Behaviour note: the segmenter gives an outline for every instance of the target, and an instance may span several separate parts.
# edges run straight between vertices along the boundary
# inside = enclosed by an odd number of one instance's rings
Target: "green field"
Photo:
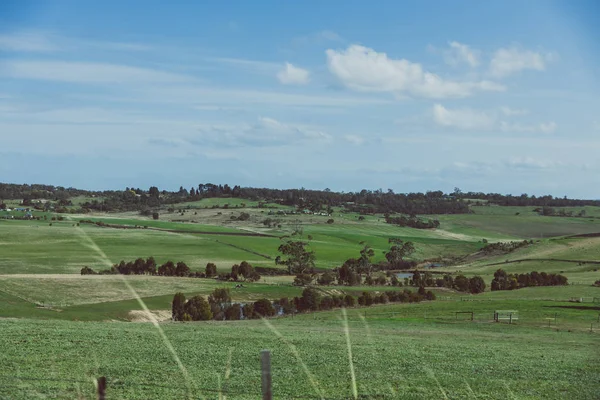
[[[236,290],[234,284],[208,279],[140,276],[80,276],[83,265],[99,271],[118,261],[153,256],[159,264],[169,260],[186,262],[194,272],[213,261],[222,272],[245,260],[256,266],[274,267],[279,245],[299,225],[303,233],[295,238],[309,242],[317,257],[316,267],[330,269],[355,256],[366,243],[375,249],[374,261],[383,260],[390,236],[414,242],[416,250],[411,259],[453,259],[454,263],[437,269],[450,274],[481,275],[489,286],[487,292],[473,296],[447,289],[432,288],[439,300],[414,304],[393,304],[348,310],[349,332],[358,398],[596,399],[600,389],[598,302],[600,288],[591,286],[600,276],[600,237],[565,238],[569,235],[600,232],[595,207],[586,207],[587,217],[540,217],[529,207],[473,206],[474,214],[429,216],[441,220],[440,229],[422,230],[387,225],[379,214],[358,221],[358,214],[335,211],[333,224],[326,224],[327,217],[308,215],[273,215],[280,226],[268,228],[262,224],[269,212],[241,199],[209,199],[173,207],[192,207],[184,214],[162,210],[158,222],[135,213],[66,215],[64,221],[50,221],[58,214],[33,212],[47,221],[0,220],[0,362],[6,369],[0,376],[0,398],[93,398],[93,378],[107,376],[109,398],[258,398],[260,394],[259,351],[266,347],[273,352],[274,398],[353,399],[347,341],[339,310],[272,319],[269,324],[259,321],[188,323],[169,323],[172,294],[207,295],[219,287],[231,287],[233,300],[241,302],[299,296],[303,288],[291,286],[292,277],[267,277]],[[572,284],[562,287],[536,287],[490,293],[489,284],[498,267],[510,273],[541,271],[564,274]],[[534,239],[534,243],[509,253],[483,254],[484,238],[489,242]],[[378,292],[394,289],[388,286],[320,287],[324,293],[360,295],[362,291]],[[512,325],[492,322],[494,310],[519,310],[519,319]],[[186,379],[150,318],[158,322],[190,376]],[[121,229],[76,223],[82,218],[133,229]],[[249,221],[233,221],[243,211],[250,213]],[[210,209],[228,203],[235,209]],[[144,313],[140,300],[152,313]]]
[[[0,343],[0,360],[6,372],[0,375],[0,395],[9,398],[93,398],[93,378],[106,375],[108,383],[107,398],[147,399],[152,398],[227,398],[255,399],[260,397],[259,352],[266,347],[272,351],[273,388],[275,398],[338,399],[353,398],[347,342],[339,312],[323,313],[321,320],[307,316],[272,321],[272,328],[260,321],[214,323],[162,324],[162,328],[186,371],[182,372],[153,326],[145,323],[103,323],[85,322],[0,320],[3,339]],[[448,321],[444,323],[398,318],[368,318],[363,322],[355,311],[350,310],[348,326],[357,393],[361,398],[408,399],[451,398],[486,398],[595,399],[600,389],[597,356],[598,336],[564,329],[530,327],[515,325]]]

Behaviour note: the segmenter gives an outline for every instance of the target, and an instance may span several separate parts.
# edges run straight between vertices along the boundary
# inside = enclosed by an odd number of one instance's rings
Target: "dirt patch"
[[[146,311],[140,310],[131,310],[128,315],[128,319],[132,322],[152,322],[152,318],[148,314]],[[170,320],[172,316],[171,310],[150,310],[150,312],[156,320],[160,322]]]

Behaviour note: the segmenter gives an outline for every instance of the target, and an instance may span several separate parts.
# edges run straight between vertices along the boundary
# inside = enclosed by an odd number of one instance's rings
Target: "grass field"
[[[438,269],[451,274],[482,275],[489,290],[476,296],[436,288],[437,301],[410,304],[393,304],[348,310],[348,326],[358,398],[449,399],[597,399],[600,388],[598,303],[591,302],[600,296],[600,289],[591,285],[600,274],[600,237],[565,238],[574,234],[600,232],[596,208],[585,208],[589,218],[541,217],[530,208],[473,206],[474,214],[429,216],[442,221],[439,230],[418,230],[385,224],[381,216],[368,216],[360,222],[357,214],[334,211],[335,224],[326,224],[327,217],[308,215],[275,216],[282,227],[266,228],[262,223],[269,211],[253,208],[256,204],[238,199],[209,199],[174,207],[192,207],[183,215],[162,210],[158,222],[133,213],[68,215],[66,221],[36,221],[0,220],[0,363],[5,367],[0,376],[0,399],[60,398],[93,398],[93,377],[108,376],[108,398],[258,398],[260,394],[259,350],[267,348],[273,352],[274,398],[308,398],[344,399],[353,398],[347,340],[340,310],[258,321],[159,324],[189,374],[189,382],[173,358],[149,316],[143,312],[138,297],[159,321],[168,320],[173,293],[180,291],[189,296],[206,295],[218,287],[231,287],[234,301],[242,302],[298,296],[302,289],[290,285],[292,277],[269,277],[236,290],[233,284],[206,279],[135,276],[80,276],[79,271],[85,264],[99,271],[109,264],[153,255],[159,264],[168,260],[185,262],[195,271],[203,270],[207,262],[215,262],[223,272],[244,260],[258,266],[273,266],[281,236],[289,235],[299,219],[303,235],[317,255],[317,268],[334,268],[350,257],[357,257],[364,243],[375,248],[374,261],[383,260],[390,236],[414,242],[416,249],[412,259],[466,257],[464,262]],[[574,285],[490,292],[489,283],[498,267],[512,273],[543,271],[565,274]],[[482,255],[483,237],[491,242],[535,238],[534,243],[507,254]],[[326,293],[359,295],[362,291],[381,292],[391,287],[330,287],[319,288]],[[491,322],[494,310],[518,310],[519,318],[514,325]],[[117,229],[77,223],[81,218],[117,225],[150,227],[146,229]],[[250,220],[242,222],[230,218],[248,211]],[[227,203],[235,209],[210,209]],[[241,236],[250,233],[262,233],[271,236]],[[584,298],[583,304],[568,301],[573,298]]]
[[[353,398],[347,342],[340,311],[320,314],[323,319],[313,320],[310,316],[273,320],[270,327],[262,322],[165,324],[160,325],[188,374],[187,380],[153,326],[145,323],[103,323],[85,322],[0,320],[3,339],[0,343],[0,360],[5,372],[0,375],[0,396],[25,399],[49,397],[63,399],[94,397],[93,377],[106,376],[108,383],[107,398],[147,399],[152,398],[221,398],[220,391],[229,398],[255,399],[260,397],[259,352],[266,347],[272,351],[273,386],[275,398],[336,399]],[[368,318],[363,322],[356,311],[349,310],[348,330],[357,393],[363,398],[403,399],[458,398],[504,399],[508,398],[595,399],[600,389],[597,356],[598,335],[583,332],[538,328],[516,325],[448,321],[444,323],[395,318]]]

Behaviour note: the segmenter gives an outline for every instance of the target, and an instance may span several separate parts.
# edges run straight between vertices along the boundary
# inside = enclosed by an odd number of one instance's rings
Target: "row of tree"
[[[541,272],[534,271],[530,273],[516,274],[509,274],[502,269],[498,269],[494,274],[494,278],[491,283],[491,291],[502,290],[511,290],[533,286],[558,286],[567,285],[568,283],[567,277],[560,274]]]
[[[415,216],[407,216],[403,215],[397,216],[392,216],[388,214],[385,214],[385,223],[392,224],[403,227],[409,227],[417,229],[431,229],[440,227],[440,222],[436,219],[422,219]]]
[[[275,315],[282,315],[324,310],[330,310],[336,308],[360,306],[370,306],[374,304],[386,304],[392,302],[412,303],[427,300],[435,300],[435,294],[421,287],[416,293],[408,290],[400,291],[388,291],[376,294],[364,291],[358,298],[348,294],[344,295],[323,295],[322,292],[312,287],[306,287],[301,295],[293,298],[284,297],[273,302],[267,299],[263,298],[251,303],[233,303],[229,289],[223,288],[215,289],[211,295],[206,299],[201,295],[197,295],[187,300],[183,293],[176,293],[172,302],[172,319],[176,321],[227,320],[253,319],[271,317]]]
[[[533,244],[533,240],[524,240],[522,241],[499,242],[491,243],[486,243],[481,250],[482,251],[487,254],[497,252],[508,253],[516,250],[520,248],[525,247],[531,244]]]
[[[158,267],[154,257],[150,257],[145,260],[143,258],[139,258],[134,261],[125,262],[124,260],[108,269],[97,272],[85,265],[81,270],[81,275],[93,275],[97,274],[104,275],[118,274],[127,275],[145,275],[168,276],[182,277],[205,278],[215,278],[226,281],[239,281],[241,280],[251,282],[260,280],[261,276],[253,266],[246,261],[233,265],[230,273],[218,273],[215,263],[207,263],[204,272],[192,272],[185,262],[181,261],[176,263],[168,261]]]

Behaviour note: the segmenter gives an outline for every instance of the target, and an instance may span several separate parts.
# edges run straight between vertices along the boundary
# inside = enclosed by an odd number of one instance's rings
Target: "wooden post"
[[[97,388],[98,400],[105,400],[106,381],[106,377],[101,377],[97,379]]]
[[[512,313],[509,313],[509,324],[512,324]]]
[[[262,400],[272,400],[272,386],[271,367],[270,350],[261,350],[261,360],[262,382]]]

